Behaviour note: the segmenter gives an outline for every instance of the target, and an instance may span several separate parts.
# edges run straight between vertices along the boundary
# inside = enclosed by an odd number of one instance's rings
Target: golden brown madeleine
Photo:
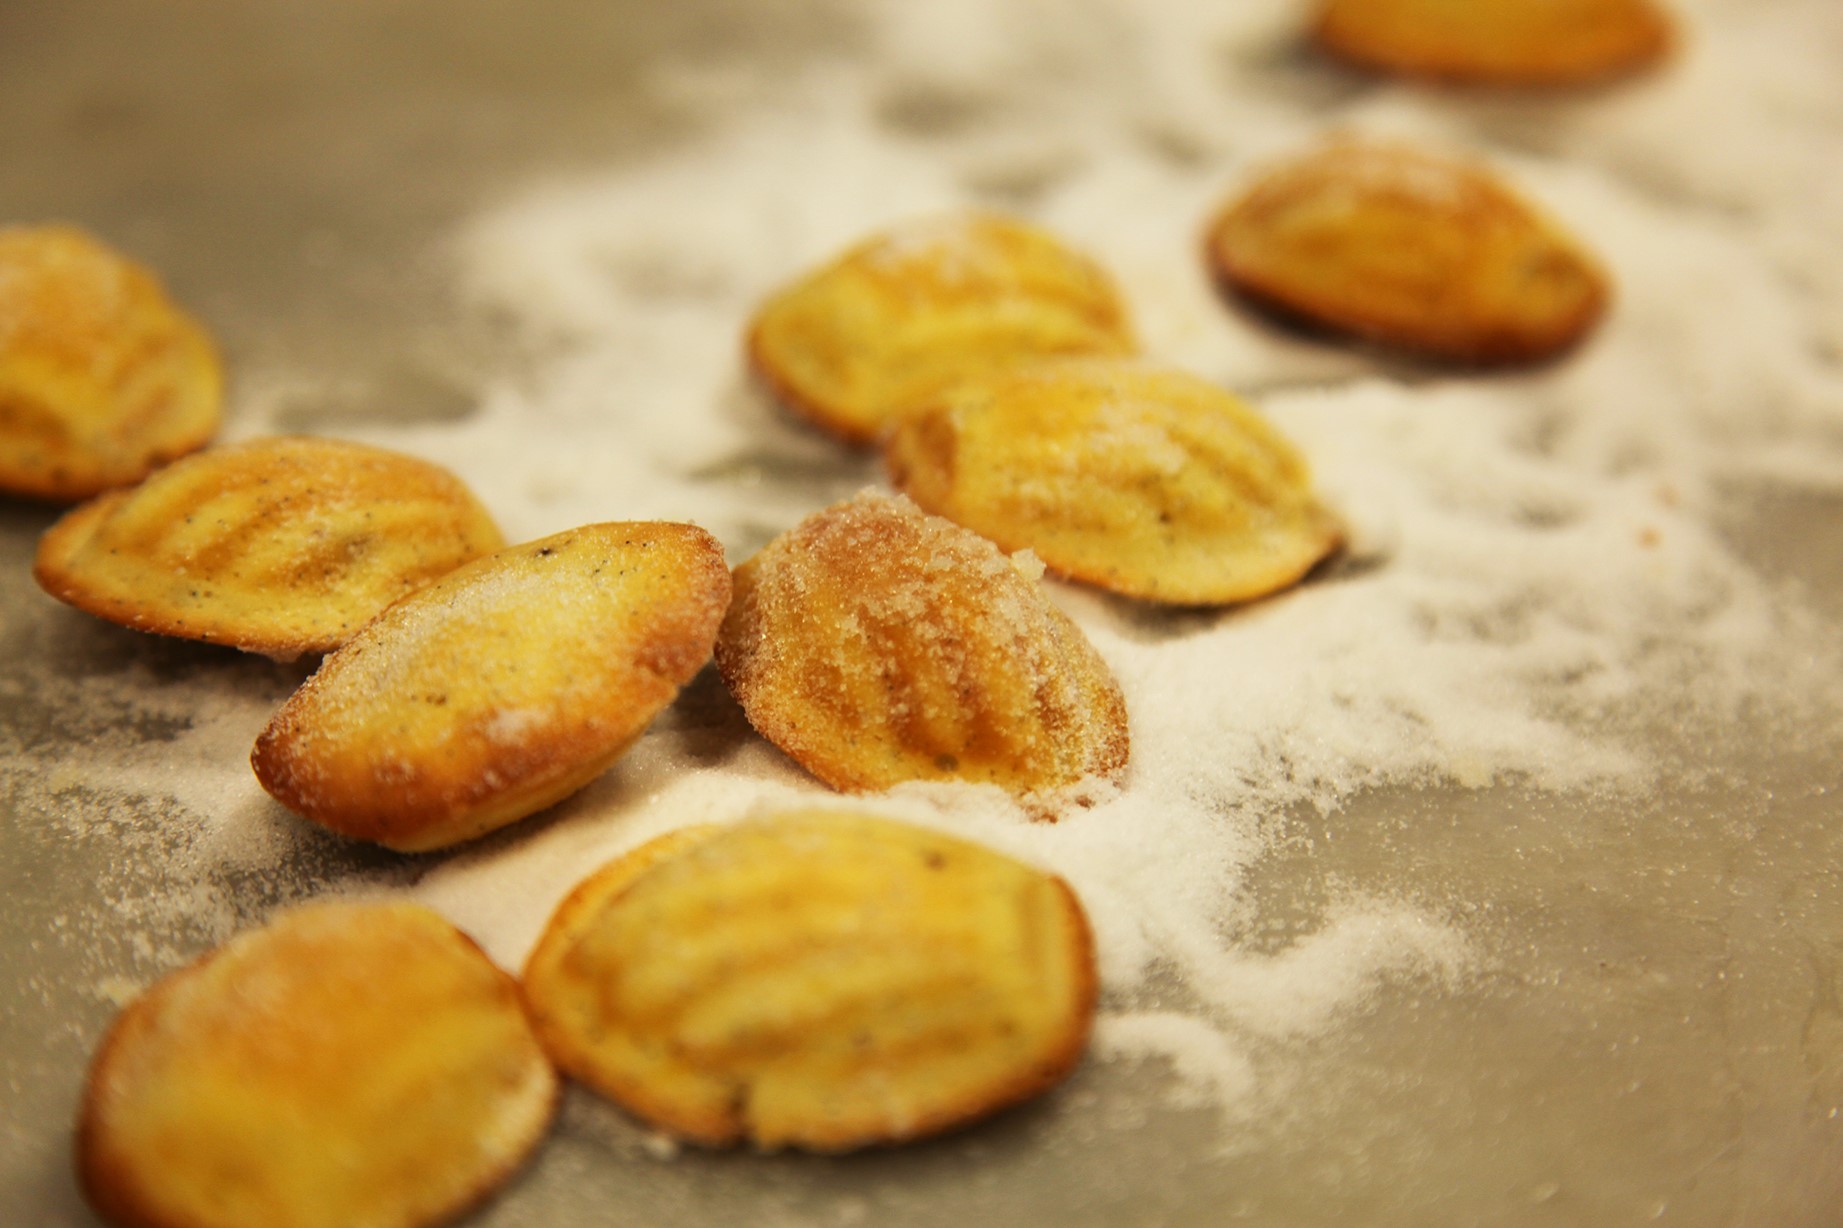
[[[1175,604],[1220,604],[1254,599],[1296,582],[1340,542],[1340,526],[1313,495],[1306,461],[1262,416],[1223,390],[1194,376],[1134,360],[1074,359],[1036,364],[962,385],[903,417],[887,439],[885,459],[893,481],[921,507],[972,529],[1006,550],[1032,549],[1052,571],[1130,596]]]
[[[867,492],[809,517],[736,570],[736,597],[719,636],[716,654],[724,679],[757,730],[821,780],[842,791],[870,791],[912,780],[962,780],[995,784],[1052,812],[1056,793],[1091,776],[1117,781],[1125,772],[1129,744],[1124,700],[1107,666],[1077,626],[1049,602],[1038,582],[988,541],[946,520],[924,514],[908,499]]]
[[[122,1011],[105,1038],[88,1073],[76,1142],[76,1166],[85,1197],[104,1219],[123,1228],[402,1228],[445,1222],[490,1196],[541,1141],[555,1108],[559,1082],[524,1013],[518,985],[445,920],[419,905],[342,903],[298,907],[162,980]]]
[[[283,659],[336,648],[391,602],[504,542],[475,496],[451,473],[421,460],[371,447],[325,439],[282,437],[218,447],[170,465],[131,490],[110,492],[69,512],[42,538],[33,573],[46,592],[82,610],[134,629],[222,644]]]
[[[276,715],[256,742],[251,762],[263,787],[291,810],[338,832],[407,852],[434,849],[476,837],[555,803],[603,773],[709,658],[731,587],[720,544],[704,530],[688,524],[634,522],[585,526],[481,558],[392,606],[325,662]]]
[[[527,963],[523,985],[539,1035],[558,1065],[654,1125],[694,1142],[835,1151],[920,1137],[967,1123],[1047,1090],[1072,1070],[1085,1047],[1097,992],[1092,943],[1083,910],[1063,881],[971,843],[917,827],[856,814],[796,812],[699,834],[660,855],[623,858],[581,884],[556,913]]]
[[[1672,23],[1652,0],[1325,0],[1317,15],[1313,36],[1327,51],[1358,66],[1404,75],[1483,85],[1524,86],[1568,86],[1622,76],[1648,68],[1663,58],[1673,42]]]
[[[140,480],[160,464],[205,445],[220,421],[223,383],[217,351],[203,328],[170,300],[152,273],[74,226],[0,226],[0,491],[67,503]]]
[[[1097,265],[1041,230],[1002,217],[972,214],[923,220],[870,239],[769,299],[756,315],[748,335],[748,353],[755,369],[786,403],[829,431],[855,442],[870,442],[899,408],[965,377],[1035,358],[1063,354],[1133,352],[1134,342],[1124,308],[1110,279]]]
[[[1477,364],[1526,362],[1552,356],[1578,341],[1600,319],[1610,293],[1598,263],[1563,231],[1480,166],[1400,144],[1343,140],[1272,170],[1220,212],[1206,232],[1206,253],[1220,279],[1238,292],[1331,329],[1432,357]]]

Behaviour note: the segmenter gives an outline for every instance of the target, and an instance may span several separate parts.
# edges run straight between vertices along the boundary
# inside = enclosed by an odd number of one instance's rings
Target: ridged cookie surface
[[[150,272],[72,225],[0,227],[0,491],[66,503],[140,480],[158,465],[203,446],[217,430],[221,412],[222,376],[216,349],[200,324],[174,304]]]
[[[869,442],[902,406],[963,378],[1031,359],[1062,354],[1123,354],[1135,348],[1126,312],[1110,279],[1099,267],[1046,232],[1009,219],[980,213],[923,220],[869,239],[769,299],[754,318],[747,340],[752,365],[786,403],[819,425],[851,441]]]
[[[1214,385],[1185,373],[1132,360],[1078,359],[1041,363],[963,384],[903,416],[886,441],[885,459],[894,483],[925,509],[970,528],[1007,550],[1031,549],[1052,571],[1126,595],[1167,603],[1216,604],[1250,600],[1294,583],[1341,540],[1338,524],[1313,495],[1307,465],[1295,448],[1255,411]]]
[[[1478,364],[1533,361],[1556,354],[1578,341],[1600,319],[1609,295],[1605,274],[1580,245],[1483,167],[1398,143],[1341,140],[1268,172],[1217,216],[1206,234],[1206,252],[1218,276],[1238,292],[1331,329],[1427,356]]]
[[[1642,70],[1662,59],[1673,42],[1671,22],[1652,0],[1326,0],[1317,16],[1313,37],[1329,52],[1356,65],[1388,72],[1478,85],[1563,86],[1594,82]]]
[[[1086,1043],[1096,991],[1091,938],[1082,908],[1063,881],[971,843],[915,827],[855,814],[800,812],[677,836],[657,854],[645,846],[583,882],[559,908],[526,965],[524,987],[540,1037],[561,1067],[659,1128],[694,1142],[835,1151],[914,1138],[959,1126],[1048,1089],[1074,1068]]]
[[[1129,747],[1124,701],[1109,669],[1077,626],[1049,602],[1027,560],[1012,560],[973,532],[921,511],[908,499],[867,492],[809,517],[736,570],[736,596],[719,636],[716,653],[722,675],[756,729],[821,780],[842,791],[870,791],[910,780],[962,780],[994,784],[1053,810],[1053,794],[1092,776],[1116,781],[1124,774]]]
[[[427,462],[381,449],[326,439],[282,436],[215,448],[170,465],[131,490],[111,492],[70,511],[44,535],[37,554],[34,576],[51,595],[101,618],[135,629],[226,645],[282,659],[336,648],[391,602],[504,542],[498,530],[471,492],[452,474]]]
[[[720,545],[706,531],[684,523],[635,522],[590,525],[501,551],[466,566],[394,605],[326,660],[261,733],[251,758],[261,785],[291,810],[340,833],[407,851],[427,850],[472,838],[550,805],[602,774],[708,659],[731,587]]]
[[[526,1019],[517,985],[462,934],[428,909],[406,904],[324,904],[295,909],[159,982],[120,1014],[95,1055],[85,1090],[75,1150],[79,1181],[91,1205],[111,1224],[132,1228],[411,1228],[447,1221],[490,1195],[541,1141],[557,1102],[557,1077]]]

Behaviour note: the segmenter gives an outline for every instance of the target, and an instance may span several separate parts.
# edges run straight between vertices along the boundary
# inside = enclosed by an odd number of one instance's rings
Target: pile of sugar
[[[1321,487],[1354,527],[1354,550],[1326,575],[1290,596],[1220,615],[1157,614],[1065,586],[1055,590],[1122,679],[1132,716],[1135,762],[1123,792],[1052,827],[1031,826],[996,792],[918,786],[869,803],[877,810],[955,829],[1056,869],[1074,883],[1095,916],[1107,991],[1103,1052],[1169,1055],[1184,1084],[1230,1104],[1249,1091],[1245,1042],[1313,1032],[1397,978],[1460,976],[1474,952],[1453,923],[1396,901],[1350,899],[1315,932],[1275,955],[1238,947],[1232,929],[1273,818],[1300,804],[1331,810],[1362,788],[1413,781],[1637,790],[1662,768],[1641,734],[1646,693],[1684,694],[1714,722],[1761,693],[1796,703],[1798,650],[1816,637],[1709,527],[1720,484],[1744,477],[1843,485],[1843,386],[1834,359],[1838,282],[1799,280],[1793,253],[1836,212],[1835,98],[1818,88],[1820,61],[1794,48],[1788,72],[1761,73],[1746,34],[1758,21],[1716,4],[1693,9],[1686,62],[1659,78],[1598,99],[1514,105],[1389,85],[1327,101],[1323,69],[1288,58],[1296,6],[1085,5],[1074,17],[1035,4],[871,5],[872,54],[778,83],[678,82],[681,92],[762,90],[687,146],[609,175],[523,189],[462,236],[459,250],[473,295],[528,328],[547,356],[459,431],[400,433],[390,439],[465,472],[520,535],[605,516],[684,515],[714,530],[737,558],[878,471],[788,423],[741,374],[738,338],[753,306],[788,279],[882,226],[962,204],[1009,208],[1057,230],[1117,273],[1151,352],[1252,396],[1311,456]],[[1621,290],[1611,323],[1586,349],[1553,369],[1491,378],[1392,372],[1371,356],[1283,336],[1226,310],[1201,272],[1195,238],[1210,209],[1254,167],[1339,125],[1479,150],[1604,254]],[[418,888],[511,963],[521,958],[545,909],[590,863],[662,829],[825,796],[764,747],[746,744],[710,766],[689,721],[652,734],[629,768],[528,841],[448,862]],[[1729,183],[1763,127],[1785,151],[1770,179]],[[1142,1009],[1154,973],[1175,968],[1192,996],[1186,1013]]]
[[[1302,589],[1239,611],[1166,614],[1052,584],[1123,683],[1132,720],[1134,763],[1121,791],[1052,825],[1033,825],[996,789],[919,785],[858,803],[840,803],[749,732],[719,689],[696,684],[611,774],[544,820],[431,864],[414,889],[516,968],[560,895],[606,857],[667,829],[795,804],[849,804],[946,828],[1051,868],[1071,880],[1095,920],[1105,991],[1097,1051],[1121,1059],[1164,1055],[1185,1092],[1233,1111],[1259,1092],[1256,1047],[1317,1033],[1375,996],[1462,977],[1478,946],[1454,920],[1354,889],[1313,931],[1274,953],[1246,941],[1249,879],[1290,809],[1334,811],[1361,789],[1409,783],[1635,791],[1664,769],[1646,723],[1720,721],[1765,694],[1783,708],[1821,705],[1823,634],[1729,548],[1714,526],[1724,489],[1756,480],[1843,491],[1843,165],[1834,144],[1843,110],[1817,31],[1843,26],[1830,0],[1685,0],[1682,61],[1653,79],[1579,98],[1505,100],[1382,84],[1363,87],[1296,52],[1298,5],[1272,0],[1231,5],[881,0],[860,5],[864,50],[777,81],[658,65],[655,87],[706,121],[684,145],[603,175],[517,188],[455,239],[460,284],[474,302],[527,331],[532,355],[459,424],[361,428],[356,436],[448,465],[469,482],[515,541],[602,519],[685,518],[712,530],[738,561],[805,515],[880,478],[874,464],[790,422],[743,376],[742,325],[765,293],[888,223],[967,203],[1009,209],[1057,231],[1117,274],[1150,352],[1250,396],[1301,447],[1354,537],[1347,556]],[[1620,290],[1612,318],[1584,349],[1551,369],[1485,377],[1396,369],[1375,356],[1288,336],[1225,307],[1202,274],[1196,237],[1210,210],[1259,164],[1342,125],[1476,150],[1556,214],[1608,261]],[[168,795],[232,828],[265,805],[242,761],[260,717],[238,709],[181,733],[160,759],[94,766],[126,788]],[[1178,1002],[1151,989],[1172,973],[1186,989]],[[256,403],[238,429],[266,429]]]

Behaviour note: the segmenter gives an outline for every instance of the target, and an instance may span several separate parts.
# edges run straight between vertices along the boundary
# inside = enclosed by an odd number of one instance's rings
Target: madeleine
[[[403,851],[424,851],[471,839],[547,807],[590,782],[618,758],[711,656],[713,641],[729,598],[730,579],[720,545],[706,531],[686,523],[634,522],[590,525],[501,551],[469,564],[392,606],[337,652],[280,709],[255,743],[251,763],[262,787],[289,809],[336,832]]]
[[[110,488],[135,483],[163,463],[201,447],[215,434],[220,420],[223,381],[217,350],[201,325],[170,300],[152,273],[73,225],[0,227],[0,492],[71,503]]]
[[[1672,22],[1652,0],[1326,0],[1317,15],[1312,35],[1327,52],[1358,66],[1404,75],[1480,85],[1525,86],[1570,86],[1623,76],[1649,68],[1667,55],[1673,41]]]
[[[942,518],[925,515],[910,500],[867,492],[809,517],[735,570],[736,597],[717,640],[716,659],[725,681],[756,729],[820,780],[845,792],[875,791],[910,780],[959,780],[998,785],[1047,818],[1062,794],[1092,777],[1115,782],[1125,774],[1129,744],[1124,701],[1109,669],[1077,626],[1047,600],[1038,581],[1041,563],[1008,558],[987,540]]]
[[[1579,342],[1601,318],[1610,293],[1600,265],[1569,235],[1478,165],[1398,144],[1344,140],[1272,170],[1218,213],[1206,232],[1206,256],[1222,283],[1253,300],[1327,329],[1433,358],[1475,364],[1521,363],[1549,358]]]
[[[123,1010],[103,1040],[88,1074],[76,1140],[76,1168],[85,1197],[104,1219],[123,1228],[413,1228],[448,1221],[482,1201],[510,1176],[543,1138],[557,1103],[558,1081],[526,1018],[517,984],[439,915],[414,904],[341,904],[298,907],[162,980]]]
[[[1085,1047],[1097,991],[1091,937],[1081,905],[1063,881],[976,845],[921,828],[856,814],[800,812],[666,837],[663,848],[643,847],[581,883],[555,913],[525,967],[524,988],[542,1042],[563,1069],[658,1128],[695,1143],[836,1151],[916,1138],[963,1125],[1044,1091],[1070,1073]]]
[[[284,436],[215,448],[170,465],[130,490],[109,492],[68,512],[41,539],[33,574],[53,597],[102,618],[135,629],[235,647],[284,660],[336,648],[392,601],[504,543],[498,530],[471,492],[453,474],[421,460],[376,448],[324,439]]]
[[[1175,604],[1221,604],[1251,600],[1295,583],[1342,540],[1338,522],[1315,498],[1304,458],[1257,412],[1214,385],[1184,373],[1130,360],[1070,360],[1027,367],[961,385],[903,418],[886,441],[885,460],[894,483],[924,509],[972,529],[1008,551],[1028,549],[1059,574],[1135,598]]]
[[[1124,308],[1110,278],[1096,264],[1044,231],[1006,218],[975,213],[922,220],[869,239],[774,295],[762,306],[748,330],[747,349],[752,366],[786,404],[823,428],[852,442],[870,442],[902,407],[964,378],[1035,358],[1064,354],[1124,354],[1136,348]]]

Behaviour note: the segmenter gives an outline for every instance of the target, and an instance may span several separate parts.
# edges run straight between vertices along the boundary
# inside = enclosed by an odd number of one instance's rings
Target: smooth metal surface
[[[1224,1151],[1208,1110],[1166,1104],[1156,1072],[1091,1062],[1063,1093],[969,1133],[918,1147],[841,1159],[685,1154],[664,1162],[619,1114],[578,1093],[534,1168],[470,1224],[556,1228],[580,1224],[1546,1224],[1829,1225],[1843,1220],[1843,843],[1834,730],[1787,730],[1768,711],[1745,729],[1651,729],[1667,757],[1694,767],[1649,798],[1529,795],[1511,789],[1374,792],[1335,817],[1294,816],[1298,839],[1262,866],[1258,903],[1277,937],[1338,884],[1358,883],[1462,913],[1498,962],[1459,993],[1395,997],[1319,1042],[1278,1109],[1246,1123]],[[753,75],[852,51],[851,5],[788,3],[401,3],[115,5],[12,4],[0,8],[0,219],[74,218],[154,265],[221,336],[233,369],[285,365],[376,392],[408,416],[437,421],[464,411],[469,376],[494,361],[491,330],[447,303],[435,241],[498,186],[549,170],[615,164],[698,123],[648,87],[659,65],[720,64]],[[67,1159],[83,1065],[116,1005],[95,992],[112,968],[127,982],[150,976],[318,882],[412,876],[414,864],[297,832],[263,860],[222,863],[161,828],[167,801],[106,796],[84,775],[87,756],[158,747],[177,720],[173,698],[206,693],[249,715],[250,736],[301,671],[104,628],[48,601],[28,581],[30,555],[53,510],[0,501],[0,747],[56,748],[68,772],[58,790],[0,775],[0,1218],[17,1225],[87,1225]],[[1724,526],[1768,574],[1797,580],[1820,612],[1843,619],[1843,508],[1834,500],[1753,493]],[[196,921],[150,943],[103,894],[157,896],[177,883],[202,893]],[[349,406],[302,407],[297,425],[334,430]],[[136,690],[162,703],[72,705],[88,686],[100,697]]]

